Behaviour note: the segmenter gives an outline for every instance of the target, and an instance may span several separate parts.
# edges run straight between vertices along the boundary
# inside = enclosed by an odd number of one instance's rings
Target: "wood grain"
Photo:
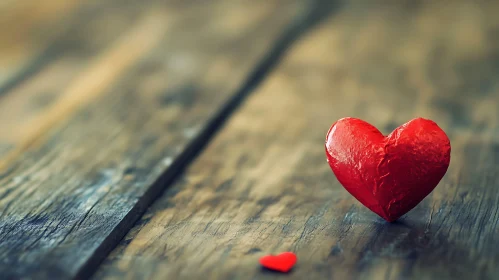
[[[351,1],[344,4],[338,14],[306,36],[290,50],[281,64],[233,117],[222,131],[185,173],[147,212],[105,262],[96,275],[96,279],[447,279],[497,279],[499,275],[499,239],[497,222],[499,217],[499,190],[497,171],[499,144],[498,107],[499,17],[499,2],[480,1],[481,5],[466,1],[453,1],[451,5],[444,1]],[[451,167],[443,181],[419,206],[395,223],[387,223],[358,203],[341,187],[327,165],[323,146],[326,132],[333,121],[346,116],[363,118],[387,133],[412,118],[419,116],[434,119],[449,135],[453,146]],[[258,260],[262,255],[293,250],[299,256],[297,265],[287,277],[259,269]]]
[[[13,160],[24,152],[34,144],[42,140],[47,131],[62,120],[66,119],[67,115],[73,113],[77,107],[83,107],[105,91],[116,79],[146,52],[156,45],[164,30],[162,26],[169,24],[156,16],[151,15],[140,22],[120,40],[108,50],[94,58],[95,61],[70,84],[65,90],[60,99],[44,111],[30,123],[24,124],[16,129],[21,133],[21,140],[17,143],[17,147],[12,152],[8,153],[0,163],[0,170],[6,168],[10,163]]]
[[[31,122],[26,125],[28,133],[19,138],[21,150],[6,161],[0,179],[0,267],[2,278],[68,279],[73,278],[85,278],[119,241],[151,202],[209,137],[216,125],[251,86],[282,53],[293,36],[288,35],[299,33],[304,15],[309,12],[308,4],[297,1],[217,1],[213,0],[194,5],[185,1],[153,2],[130,29],[101,53],[97,53],[63,90],[60,97]]]
[[[114,3],[108,0],[97,3],[91,1],[77,7],[73,17],[69,18],[62,16],[57,20],[52,17],[62,11],[55,9],[45,17],[59,22],[55,31],[44,35],[43,39],[45,43],[39,42],[31,42],[30,44],[46,48],[42,53],[38,53],[24,73],[10,79],[6,83],[6,87],[0,89],[0,167],[5,167],[8,162],[20,154],[44,132],[56,123],[67,119],[65,115],[61,114],[55,117],[53,112],[55,107],[61,107],[56,103],[68,103],[67,99],[77,100],[75,91],[84,91],[94,84],[99,83],[98,79],[89,82],[88,73],[92,72],[95,76],[102,75],[102,69],[98,72],[96,66],[102,58],[113,59],[109,54],[113,49],[116,53],[120,44],[119,38],[124,38],[145,14],[151,13],[150,4],[154,1],[143,1],[144,5],[137,7],[131,3],[122,2]],[[24,8],[17,8],[22,11],[36,11],[37,7],[26,8],[27,2],[15,2]],[[9,50],[0,50],[0,55],[9,56]],[[100,83],[103,87],[109,83]],[[34,54],[25,53],[27,57]],[[16,66],[23,64],[17,61]],[[80,85],[85,82],[85,86]]]

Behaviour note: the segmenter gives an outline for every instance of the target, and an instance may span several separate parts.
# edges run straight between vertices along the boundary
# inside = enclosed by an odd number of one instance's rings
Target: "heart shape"
[[[377,129],[368,123],[359,119],[351,118],[343,118],[334,123],[327,134],[325,146],[328,162],[335,175],[344,188],[365,206],[386,220],[392,222],[412,209],[426,197],[436,187],[447,171],[450,161],[451,148],[449,139],[443,130],[433,121],[421,118],[414,119],[399,127],[386,137]]]
[[[286,252],[275,256],[273,255],[269,255],[265,256],[260,259],[260,264],[264,267],[268,269],[282,272],[286,272],[290,271],[295,264],[297,260],[297,258],[295,254],[291,252]]]

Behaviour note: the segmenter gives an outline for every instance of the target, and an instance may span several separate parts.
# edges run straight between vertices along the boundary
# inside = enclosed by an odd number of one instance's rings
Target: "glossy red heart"
[[[295,254],[291,252],[286,252],[275,256],[271,255],[265,256],[260,259],[260,264],[264,267],[268,269],[282,272],[286,272],[290,271],[295,264],[297,260],[297,258]]]
[[[392,222],[412,209],[428,195],[436,187],[447,171],[450,161],[451,148],[449,139],[443,130],[433,121],[421,118],[414,119],[396,129],[386,137],[377,129],[368,123],[359,119],[351,118],[343,118],[334,123],[328,132],[325,145],[328,162],[337,179],[345,188],[351,194],[364,205],[387,221]]]

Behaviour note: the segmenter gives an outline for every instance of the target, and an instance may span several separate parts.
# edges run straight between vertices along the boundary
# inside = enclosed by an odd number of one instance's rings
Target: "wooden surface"
[[[247,0],[165,1],[156,0],[56,1],[45,4],[30,0],[0,2],[0,19],[3,27],[0,33],[0,279],[103,279],[499,279],[499,187],[497,174],[499,159],[499,1],[368,0],[342,1]],[[448,133],[452,144],[452,161],[447,175],[428,199],[394,224],[387,223],[357,202],[339,185],[327,164],[323,146],[326,132],[335,120],[348,116],[364,118],[385,133],[417,116],[433,119]],[[298,256],[298,264],[288,276],[261,270],[259,256],[293,250]]]
[[[499,52],[497,2],[483,0],[481,6],[466,2],[425,1],[417,4],[411,1],[352,1],[342,6],[337,14],[305,36],[289,50],[282,62],[230,120],[221,132],[185,173],[147,212],[106,261],[96,275],[95,279],[497,279],[499,275],[499,239],[497,223],[499,218],[498,151],[498,58]],[[335,120],[347,116],[359,117],[369,121],[386,133],[417,115],[434,119],[448,132],[453,146],[451,168],[436,190],[415,209],[395,223],[387,223],[358,203],[339,185],[326,162],[323,145],[326,131]],[[291,273],[285,276],[260,270],[257,259],[263,255],[293,250],[298,256],[298,264]]]
[[[84,21],[76,24],[54,44],[59,44],[59,53],[27,79],[1,96],[2,132],[1,140],[5,147],[0,158],[0,278],[64,279],[89,277],[99,263],[118,242],[157,195],[209,137],[219,122],[258,79],[301,30],[313,5],[292,1],[213,1],[195,5],[181,1],[99,1]]]
[[[46,11],[49,15],[42,18],[52,22],[50,28],[39,22],[29,25],[34,31],[26,32],[27,26],[17,27],[12,33],[18,33],[18,29],[24,30],[19,36],[25,33],[35,34],[24,38],[17,43],[36,47],[37,51],[28,51],[21,47],[11,43],[12,36],[3,33],[0,41],[3,47],[0,51],[0,66],[10,71],[11,78],[0,84],[0,126],[4,132],[0,134],[0,165],[4,170],[7,161],[17,156],[53,123],[47,115],[54,115],[56,104],[62,97],[74,99],[74,91],[89,91],[82,84],[97,83],[90,81],[93,77],[86,78],[99,67],[103,68],[102,59],[108,59],[112,45],[120,36],[126,37],[126,33],[152,8],[148,5],[141,6],[115,1],[100,1],[99,5],[93,1],[87,1],[77,6],[72,13],[67,12],[58,21],[53,19],[54,14],[64,13],[56,6],[49,6]],[[34,1],[14,1],[0,11],[7,16],[2,18],[6,26],[15,24],[8,18],[27,18],[33,20],[39,17],[32,14],[44,10]],[[3,61],[16,59],[13,67]],[[65,120],[65,116],[53,116],[52,119]],[[62,1],[51,1],[52,5],[66,3]],[[11,29],[1,29],[5,33]],[[13,50],[20,55],[13,55]],[[40,42],[34,42],[37,37]],[[18,72],[16,67],[21,67]],[[77,104],[76,100],[71,103]]]
[[[54,39],[66,31],[72,18],[79,18],[74,15],[76,10],[83,9],[89,9],[90,3],[83,5],[83,1],[73,0],[67,0],[37,1],[33,0],[17,1],[6,0],[0,3],[0,43],[0,96],[32,73],[43,64],[50,55],[50,46]]]

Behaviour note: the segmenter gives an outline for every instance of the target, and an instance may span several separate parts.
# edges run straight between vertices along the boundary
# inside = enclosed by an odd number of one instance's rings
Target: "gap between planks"
[[[118,230],[108,236],[105,240],[113,240],[111,245],[104,241],[89,261],[79,270],[76,279],[86,279],[91,277],[97,270],[102,262],[119,243],[133,226],[138,221],[148,208],[174,181],[202,152],[241,104],[269,75],[292,46],[297,41],[316,26],[331,16],[339,6],[339,1],[313,0],[308,7],[308,11],[291,23],[278,39],[274,45],[234,95],[208,123],[208,124],[172,164],[153,184],[142,198],[140,203],[137,203],[124,219],[117,226]]]
[[[244,86],[237,85],[236,91],[231,90],[230,97],[221,111],[217,110],[204,129],[194,142],[190,142],[182,154],[176,159],[171,167],[152,185],[147,187],[147,191],[131,208],[127,208],[126,216],[116,224],[112,225],[113,229],[103,240],[99,240],[99,246],[77,271],[77,278],[85,278],[118,242],[130,228],[137,219],[157,196],[179,172],[181,168],[190,163],[203,146],[216,131],[244,98],[268,73],[291,44],[308,29],[318,22],[318,15],[325,15],[323,6],[311,5],[313,9],[303,17],[298,18],[288,27],[277,32],[282,36],[272,36],[276,38],[265,50],[264,56],[259,56],[249,71],[250,75],[245,74],[246,82],[244,78],[241,83]],[[26,126],[28,131],[24,139],[22,149],[18,150],[17,155],[11,156],[11,163],[15,161],[23,152],[32,147],[43,143],[47,136],[43,129],[37,129],[37,125],[44,126],[48,129],[65,121],[58,118],[70,117],[72,113],[90,102],[95,101],[100,94],[99,90],[105,91],[107,83],[112,83],[114,79],[128,69],[130,63],[139,60],[144,53],[135,49],[138,45],[132,44],[133,50],[137,50],[136,57],[119,64],[120,68],[113,68],[112,74],[104,71],[111,66],[101,63],[112,60],[105,58],[105,55],[100,56],[87,68],[97,72],[101,71],[105,72],[105,83],[101,84],[85,84],[86,77],[94,75],[90,70],[86,71],[69,88],[61,100],[47,110],[47,116],[40,121],[30,123]],[[125,50],[129,50],[127,46],[118,45],[109,49],[110,56],[120,57]],[[122,39],[126,42],[138,37],[130,36]],[[67,97],[68,93],[75,94],[74,98]],[[76,87],[79,83],[83,88]],[[317,1],[313,3],[320,3],[325,1]],[[35,128],[30,127],[35,124]]]

